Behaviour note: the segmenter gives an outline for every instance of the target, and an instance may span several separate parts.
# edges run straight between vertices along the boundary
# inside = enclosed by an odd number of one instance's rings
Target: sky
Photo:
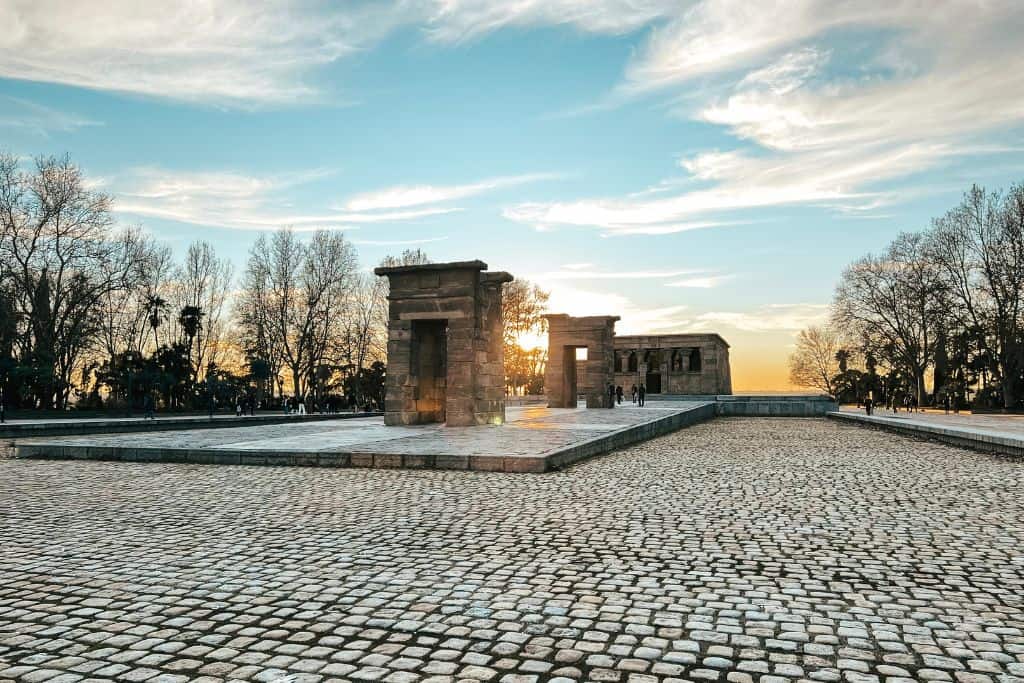
[[[1019,0],[789,0],[400,0],[389,2],[198,0],[176,3],[57,0],[5,0],[0,15],[0,148],[26,157],[68,153],[97,188],[113,196],[119,222],[139,225],[181,253],[192,240],[207,240],[240,271],[257,235],[281,227],[342,230],[368,268],[389,254],[420,247],[435,261],[479,259],[550,289],[552,313],[620,315],[619,334],[717,331],[730,343],[735,391],[788,390],[786,360],[798,329],[824,321],[842,267],[865,253],[881,250],[898,232],[924,229],[974,182],[995,189],[1024,181],[1024,9]]]

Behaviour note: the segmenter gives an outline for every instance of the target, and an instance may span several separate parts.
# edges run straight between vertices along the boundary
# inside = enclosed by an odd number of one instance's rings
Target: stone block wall
[[[646,384],[649,394],[716,395],[732,394],[729,346],[718,334],[672,334],[667,335],[625,336],[615,337],[615,353],[621,360],[621,370],[616,366],[614,383],[623,386],[628,396],[633,385]],[[699,369],[690,369],[690,355],[695,349],[699,358]],[[672,367],[673,353],[677,353],[682,360],[681,367]],[[636,369],[629,369],[630,354],[636,355]],[[654,388],[652,380],[656,379],[660,386]]]
[[[480,261],[461,262],[376,268],[375,274],[389,277],[388,354],[385,407],[385,423],[389,425],[425,423],[443,421],[452,426],[460,426],[503,423],[505,418],[503,353],[503,327],[501,315],[502,284],[512,281],[512,276],[502,272],[486,272],[487,265]]]
[[[608,393],[608,385],[614,382],[614,328],[617,316],[572,317],[560,314],[545,315],[548,322],[549,348],[545,377],[545,390],[548,396],[548,407],[577,407],[577,393],[585,394],[587,408],[609,408],[614,407]],[[587,348],[587,360],[576,361],[576,348]]]

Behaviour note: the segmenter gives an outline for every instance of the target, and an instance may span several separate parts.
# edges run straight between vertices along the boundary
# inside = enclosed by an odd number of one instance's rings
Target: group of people
[[[885,399],[884,407],[894,414],[898,413],[901,406],[909,413],[918,412],[923,412],[923,407],[919,406],[917,398],[912,394],[908,393],[901,396],[896,392],[892,392]],[[874,414],[875,404],[873,395],[869,393],[864,399],[862,403],[867,415]],[[946,413],[948,414],[951,406],[948,395],[945,402]],[[957,406],[956,410],[959,411]]]
[[[621,385],[608,384],[608,393],[610,401],[612,407],[623,403],[624,391]],[[645,385],[641,383],[639,387],[634,384],[631,389],[632,403],[637,404],[641,407],[645,405],[646,389]]]

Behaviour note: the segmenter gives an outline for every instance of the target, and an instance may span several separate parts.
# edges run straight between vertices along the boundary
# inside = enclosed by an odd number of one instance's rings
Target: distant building
[[[614,338],[614,361],[615,383],[622,386],[628,395],[633,385],[646,384],[647,394],[727,395],[732,393],[728,343],[719,334],[665,334],[667,335],[618,336]]]

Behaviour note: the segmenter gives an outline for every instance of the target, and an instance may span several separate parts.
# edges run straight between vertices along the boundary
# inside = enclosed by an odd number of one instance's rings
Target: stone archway
[[[577,407],[578,392],[585,394],[587,408],[610,408],[615,406],[609,395],[608,386],[614,383],[615,358],[614,353],[614,324],[619,318],[615,316],[572,317],[563,314],[545,315],[548,322],[549,344],[548,361],[545,377],[545,390],[548,396],[548,407],[571,408]],[[576,351],[580,348],[587,348],[587,357],[585,361],[577,360]]]

